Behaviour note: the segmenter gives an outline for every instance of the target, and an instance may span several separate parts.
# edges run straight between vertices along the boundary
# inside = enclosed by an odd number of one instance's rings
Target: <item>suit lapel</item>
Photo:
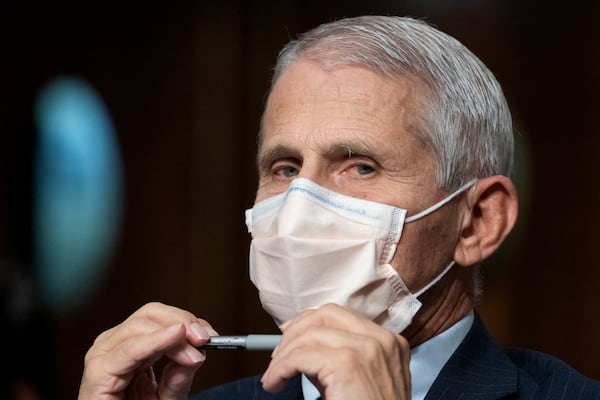
[[[426,395],[425,400],[452,399],[464,399],[495,400],[516,392],[517,388],[518,370],[501,348],[497,346],[484,327],[480,317],[476,314],[473,325],[464,340],[443,368]]]

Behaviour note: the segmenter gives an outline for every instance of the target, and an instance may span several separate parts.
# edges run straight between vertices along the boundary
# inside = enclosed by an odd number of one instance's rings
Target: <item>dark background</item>
[[[39,303],[11,338],[3,331],[4,367],[14,372],[2,380],[17,394],[32,386],[46,398],[75,398],[86,352],[98,333],[118,323],[147,301],[159,301],[185,308],[209,320],[221,333],[274,332],[273,322],[263,313],[247,276],[247,237],[242,212],[253,203],[255,135],[276,54],[290,38],[320,23],[342,17],[363,14],[398,14],[424,18],[462,41],[489,66],[505,89],[518,130],[518,168],[515,176],[522,202],[519,225],[507,244],[486,266],[485,294],[479,311],[501,344],[532,347],[558,356],[586,374],[600,380],[600,275],[598,245],[600,159],[598,149],[600,69],[600,8],[586,2],[478,1],[353,1],[221,1],[216,3],[186,1],[138,5],[91,2],[79,6],[62,4],[42,9],[5,1],[0,7],[0,270],[17,269],[31,277],[31,164],[36,135],[30,120],[32,100],[43,84],[61,74],[76,74],[91,82],[103,98],[113,118],[122,157],[125,182],[125,213],[119,241],[104,279],[91,292],[92,297],[66,313],[56,313]],[[265,354],[213,353],[196,378],[196,389],[263,371],[269,358]]]

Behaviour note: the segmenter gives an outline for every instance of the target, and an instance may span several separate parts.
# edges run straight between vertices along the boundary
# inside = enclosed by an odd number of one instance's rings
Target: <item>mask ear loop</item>
[[[443,206],[449,202],[463,192],[472,186],[478,179],[473,179],[462,186],[457,190],[439,202],[428,208],[420,212],[405,219],[405,223],[409,223],[425,216],[435,211]],[[451,268],[455,265],[455,261],[453,259],[444,269],[439,275],[426,285],[413,294],[414,297],[417,298],[441,280]]]
[[[455,262],[456,261],[452,260],[439,275],[426,285],[422,288],[412,294],[416,298],[417,298],[441,280],[451,268],[455,265]]]
[[[405,223],[409,223],[419,219],[437,210],[449,202],[463,192],[473,185],[478,179],[473,179],[464,185],[448,196],[432,206],[420,212],[409,217],[405,218]]]

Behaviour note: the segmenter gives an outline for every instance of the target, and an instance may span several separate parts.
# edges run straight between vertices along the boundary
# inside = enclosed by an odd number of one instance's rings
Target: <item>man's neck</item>
[[[474,307],[473,269],[455,266],[443,279],[421,296],[419,298],[423,305],[413,320],[411,325],[401,334],[409,341],[412,348],[443,332],[465,316]]]

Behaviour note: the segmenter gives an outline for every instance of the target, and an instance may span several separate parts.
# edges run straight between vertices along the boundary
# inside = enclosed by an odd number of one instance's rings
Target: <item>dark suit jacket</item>
[[[480,318],[476,316],[472,327],[466,337],[441,371],[428,393],[425,400],[452,399],[469,399],[486,400],[509,399],[539,399],[550,400],[559,399],[600,400],[600,382],[585,377],[560,360],[545,354],[521,349],[503,349],[497,346],[486,330]],[[190,400],[227,400],[242,399],[265,400],[297,400],[302,399],[300,376],[292,379],[284,391],[276,394],[267,393],[262,388],[259,377],[246,378],[207,390],[191,397]]]

